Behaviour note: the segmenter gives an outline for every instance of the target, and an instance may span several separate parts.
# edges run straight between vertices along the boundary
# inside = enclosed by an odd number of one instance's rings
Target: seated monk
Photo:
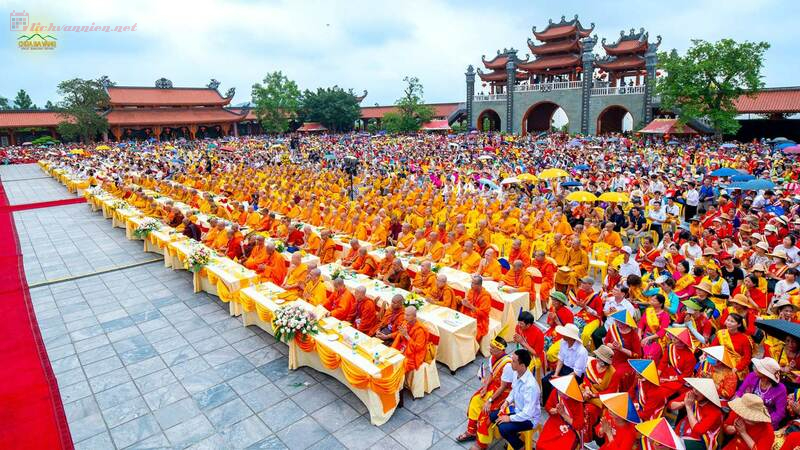
[[[310,254],[317,255],[321,247],[321,241],[320,237],[315,234],[310,226],[307,225],[303,227],[303,248],[306,252]]]
[[[206,246],[211,247],[213,242],[216,238],[220,231],[217,226],[218,219],[212,217],[209,221],[209,229],[207,233],[203,236],[202,241]]]
[[[394,341],[400,327],[404,322],[404,297],[400,294],[395,294],[392,299],[388,309],[384,308],[379,322],[377,327],[376,337],[384,341],[384,343],[390,343]]]
[[[168,215],[166,222],[169,227],[175,228],[178,232],[183,222],[184,216],[180,210],[176,207],[172,207],[170,212]]]
[[[458,301],[455,292],[447,283],[447,276],[441,273],[437,275],[435,284],[426,292],[427,300],[431,303],[447,308],[456,309]]]
[[[322,265],[331,263],[335,261],[336,245],[335,241],[331,238],[331,234],[330,230],[323,230],[321,233],[321,242],[318,250],[317,255],[320,259],[320,264]]]
[[[573,277],[573,282],[581,278],[585,277],[588,271],[589,263],[588,253],[582,247],[580,239],[578,236],[573,236],[570,247],[567,254],[567,262],[565,265],[569,266],[572,270]]]
[[[309,269],[307,265],[302,262],[302,256],[299,252],[295,252],[291,256],[286,278],[282,286],[287,292],[292,292],[297,295],[293,298],[298,298],[302,290],[301,284],[306,277]]]
[[[327,300],[327,291],[319,269],[316,268],[309,271],[305,282],[302,297],[303,300],[315,306],[324,304]]]
[[[366,287],[362,286],[357,286],[353,294],[355,304],[351,314],[347,321],[351,323],[359,331],[369,336],[373,336],[378,325],[378,320],[377,307],[374,301],[366,296]]]
[[[354,238],[350,240],[350,248],[340,259],[340,264],[345,267],[350,267],[356,260],[359,255],[359,251],[361,247],[358,240]]]
[[[436,277],[435,273],[432,272],[431,267],[431,263],[428,261],[424,261],[420,266],[420,270],[413,279],[411,291],[416,293],[424,295],[432,288],[435,283]]]
[[[415,235],[412,231],[411,225],[404,222],[397,240],[396,247],[399,251],[404,252],[410,252],[415,239],[414,240]]]
[[[521,260],[518,259],[513,261],[511,269],[506,273],[500,281],[498,287],[502,290],[508,292],[531,292],[532,286],[532,277],[527,273],[523,263]]]
[[[415,232],[414,241],[411,247],[410,253],[415,256],[422,256],[425,252],[426,246],[428,242],[424,235],[424,229],[420,229]]]
[[[222,221],[218,221],[216,228],[219,230],[213,242],[208,246],[220,253],[223,253],[227,251],[228,235],[226,229],[226,224]]]
[[[243,237],[242,233],[238,230],[238,226],[235,229],[233,225],[230,230],[227,231],[227,237],[228,239],[225,253],[228,258],[235,261],[239,260],[243,253],[243,249],[242,245]]]
[[[369,277],[375,276],[378,272],[379,264],[372,256],[368,254],[366,247],[360,247],[357,258],[353,262],[350,267],[354,270]]]
[[[286,240],[287,245],[297,247],[303,246],[306,241],[304,239],[304,231],[299,230],[293,223],[291,227],[286,228],[286,235],[284,236],[276,233],[276,237]],[[282,230],[284,227],[278,227]]]
[[[271,212],[262,216],[258,224],[254,227],[257,231],[261,231],[271,233],[274,231],[273,229],[276,224],[275,214]]]
[[[428,332],[423,325],[417,321],[417,312],[416,308],[412,306],[405,307],[404,318],[404,322],[401,326],[391,346],[401,352],[405,357],[405,370],[406,374],[414,371],[420,367],[424,361],[426,356],[428,339]]]
[[[401,260],[395,258],[391,269],[384,275],[383,280],[385,283],[397,288],[405,290],[409,290],[411,285],[411,280]]]
[[[465,298],[461,300],[459,309],[464,314],[476,319],[477,323],[477,327],[476,340],[480,343],[482,337],[488,333],[489,317],[491,310],[491,298],[488,292],[482,286],[482,277],[478,275],[473,275],[470,289],[467,293]]]
[[[271,242],[264,244],[264,237],[256,234],[255,239],[255,245],[251,251],[244,265],[249,269],[257,271],[261,279],[271,282],[279,286],[283,283],[284,278],[286,274],[286,266],[285,261],[281,255],[275,250],[275,245]]]
[[[344,281],[340,278],[333,280],[333,291],[327,295],[327,299],[323,306],[329,311],[329,315],[339,320],[344,321],[348,319],[353,313],[355,308],[353,296],[345,286]]]
[[[395,249],[392,247],[387,247],[385,251],[386,251],[386,255],[380,263],[375,274],[383,278],[391,270],[395,260]]]
[[[428,238],[424,252],[424,255],[431,260],[435,262],[439,261],[443,258],[445,253],[444,246],[440,241],[438,232],[434,231],[428,235]]]
[[[503,277],[502,271],[502,267],[497,259],[495,250],[492,248],[488,248],[485,253],[485,254],[480,263],[478,269],[475,273],[491,280],[498,281]]]
[[[514,239],[512,242],[512,246],[508,256],[507,261],[512,262],[516,260],[520,260],[523,265],[523,269],[528,267],[531,263],[531,261],[528,250],[523,248],[521,239]]]
[[[531,264],[531,267],[538,269],[542,276],[542,280],[539,293],[541,301],[545,304],[549,297],[550,291],[554,288],[555,276],[558,268],[552,260],[548,258],[543,250],[538,250],[534,252],[534,259]]]
[[[459,242],[455,238],[455,232],[448,232],[447,237],[447,244],[445,244],[444,255],[441,261],[442,264],[449,267],[454,267],[455,264],[460,257],[463,251],[463,248]]]
[[[474,250],[474,244],[470,241],[465,242],[463,251],[460,258],[455,261],[454,266],[467,273],[474,273],[477,271],[482,259],[480,254]]]
[[[245,224],[249,229],[254,230],[258,229],[262,219],[261,215],[254,209],[253,205],[248,206],[247,217]]]

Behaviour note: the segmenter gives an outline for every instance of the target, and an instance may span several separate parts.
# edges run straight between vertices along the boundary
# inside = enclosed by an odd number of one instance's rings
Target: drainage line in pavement
[[[29,284],[29,289],[75,280],[103,274],[109,273],[154,263],[157,262],[163,262],[163,258],[156,258],[150,260],[124,265],[89,273],[82,274],[74,276],[45,281],[33,284]]]
[[[46,176],[42,177],[23,178],[19,179],[2,179],[1,181],[4,183],[14,182],[21,181],[25,181],[43,179],[47,179],[52,177]]]

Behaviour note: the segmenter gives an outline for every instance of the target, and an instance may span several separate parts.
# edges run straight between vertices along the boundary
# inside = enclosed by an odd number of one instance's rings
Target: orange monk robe
[[[266,249],[265,245],[261,244],[253,247],[249,256],[244,263],[245,267],[251,270],[257,270],[258,266],[266,263],[267,258]]]
[[[567,246],[562,242],[556,245],[552,245],[550,248],[547,256],[552,257],[556,262],[557,266],[562,266],[567,265],[568,254],[569,250]]]
[[[571,247],[568,252],[566,265],[572,268],[574,276],[578,279],[586,276],[589,264],[589,260],[587,252],[581,248],[577,248]]]
[[[264,253],[265,259],[263,263],[265,266],[264,270],[259,271],[257,266],[254,270],[258,272],[261,279],[264,280],[269,281],[279,286],[282,285],[287,272],[287,268],[285,260],[281,254],[275,251],[269,256],[265,249]]]
[[[475,309],[474,311],[462,305],[460,308],[462,313],[476,319],[477,323],[477,328],[476,339],[479,343],[488,332],[489,320],[491,309],[491,298],[488,292],[482,286],[476,290],[472,288],[468,291],[465,298],[470,302]]]
[[[246,210],[242,210],[237,216],[236,221],[240,226],[244,226],[247,224],[248,216],[249,216],[247,211]]]
[[[307,241],[305,250],[309,253],[316,254],[319,249],[321,244],[321,240],[319,236],[312,232],[309,236]]]
[[[502,267],[497,259],[493,259],[484,267],[480,274],[482,276],[486,278],[487,277],[495,281],[499,281],[503,276],[502,271]]]
[[[369,277],[372,277],[376,275],[380,266],[378,262],[370,255],[366,254],[364,257],[358,256],[350,268],[360,273]]]
[[[328,238],[322,245],[318,255],[320,259],[320,264],[322,265],[331,263],[335,261],[336,244],[332,238]]]
[[[242,248],[241,244],[243,240],[243,235],[239,232],[235,232],[232,239],[228,240],[226,250],[226,255],[229,259],[236,260],[241,257],[242,253]]]
[[[228,241],[227,232],[226,230],[222,230],[222,231],[218,233],[216,237],[210,246],[214,249],[219,251],[226,250]]]
[[[414,242],[411,249],[411,253],[416,256],[421,256],[423,255],[425,251],[425,247],[427,243],[427,240],[423,237]]]
[[[554,230],[555,233],[559,233],[565,236],[571,235],[573,232],[571,225],[567,222],[566,218],[562,216],[561,220],[555,225]]]
[[[308,270],[308,266],[304,263],[300,263],[295,267],[288,271],[288,273],[282,286],[289,291],[295,291],[296,294],[300,295],[300,289],[296,287],[290,287],[295,286],[301,282],[306,278]]]
[[[327,300],[327,291],[321,277],[319,277],[315,280],[306,282],[302,296],[303,299],[314,306],[323,305]]]
[[[611,231],[613,232],[607,233],[603,241],[604,242],[609,245],[613,248],[620,249],[623,245],[621,237],[619,233],[615,231]]]
[[[435,282],[432,287],[425,293],[430,302],[440,306],[453,309],[457,309],[457,304],[458,300],[453,289],[448,285],[446,284],[440,289]]]
[[[520,288],[524,289],[524,292],[530,292],[532,287],[532,279],[530,275],[526,273],[524,268],[517,271],[512,267],[502,278],[502,282],[506,285],[516,288]]]
[[[373,299],[366,297],[359,301],[355,301],[351,316],[346,320],[349,322],[359,331],[369,336],[373,336],[375,334],[378,324],[378,318],[377,307]]]
[[[342,265],[351,265],[355,262],[359,255],[359,250],[352,248],[351,246],[346,254],[342,255],[341,260]]]
[[[384,276],[391,269],[394,262],[394,258],[390,260],[389,258],[384,258],[384,259],[380,261],[379,266],[378,264],[376,275]]]
[[[220,232],[216,227],[210,229],[209,230],[206,234],[206,235],[202,240],[203,244],[204,244],[209,247],[212,247],[213,242],[215,241]]]
[[[410,327],[406,324],[408,338],[404,337],[401,332],[396,334],[392,347],[404,354],[405,358],[405,373],[414,371],[421,366],[424,361],[426,355],[428,339],[428,333],[424,326],[419,323],[419,321],[415,321]]]
[[[470,254],[465,257],[461,262],[460,269],[462,271],[470,274],[476,272],[482,259],[480,254],[473,250]]]
[[[521,249],[518,250],[511,249],[508,256],[507,260],[512,266],[515,261],[520,260],[523,265],[523,269],[531,265],[531,260],[528,251]]]
[[[432,272],[428,272],[427,274],[423,274],[420,270],[415,276],[412,282],[412,287],[418,289],[424,293],[428,292],[436,283],[436,274]]]
[[[352,294],[346,289],[344,289],[340,292],[335,290],[327,295],[327,298],[323,306],[329,311],[331,316],[342,321],[347,320],[353,313],[355,304],[355,300]]]
[[[599,241],[600,237],[601,231],[600,229],[594,226],[590,226],[585,229],[585,233],[591,243],[593,244]]]

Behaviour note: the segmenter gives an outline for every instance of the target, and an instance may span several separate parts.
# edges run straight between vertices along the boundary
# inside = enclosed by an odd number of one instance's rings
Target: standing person
[[[531,430],[540,423],[541,407],[541,397],[538,383],[528,368],[531,362],[531,355],[526,349],[519,349],[514,352],[511,363],[515,378],[512,383],[512,387],[507,399],[498,409],[491,412],[490,417],[491,422],[496,424],[500,434],[514,450],[524,449],[524,443],[519,436],[520,432]],[[473,445],[472,450],[480,450],[479,445]]]
[[[700,199],[699,198],[699,192],[697,191],[695,182],[691,181],[687,183],[688,187],[686,194],[685,202],[684,207],[684,221],[689,222],[691,218],[697,214],[698,207]]]

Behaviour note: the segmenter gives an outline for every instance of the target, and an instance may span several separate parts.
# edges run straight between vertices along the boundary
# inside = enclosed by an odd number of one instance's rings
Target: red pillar
[[[15,132],[13,129],[10,129],[9,132],[10,141],[10,145],[12,146],[16,145],[16,141]]]

